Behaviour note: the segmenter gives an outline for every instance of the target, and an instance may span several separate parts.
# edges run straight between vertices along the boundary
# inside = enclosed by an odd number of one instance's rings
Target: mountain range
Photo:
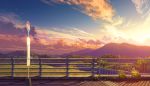
[[[107,44],[97,49],[85,49],[74,52],[68,53],[61,55],[59,56],[64,56],[62,57],[74,55],[87,56],[94,56],[99,57],[104,55],[108,55],[108,54],[117,56],[120,55],[118,56],[133,57],[146,57],[150,56],[150,46],[141,46],[125,43],[111,43]],[[26,51],[13,51],[15,52],[10,52],[6,54],[0,54],[0,57],[13,56],[18,56],[16,57],[22,56],[26,56]],[[37,54],[32,52],[32,54],[31,52],[32,56],[41,56]],[[52,56],[56,56],[54,55],[49,55]]]
[[[107,54],[116,55],[130,57],[146,57],[150,56],[150,46],[139,46],[131,44],[125,43],[119,43],[121,44],[117,43],[110,43],[108,44],[107,44],[100,48],[93,50],[89,49],[85,49],[80,51],[74,52],[67,54],[65,54],[65,56],[70,55],[74,55],[89,56],[97,56],[95,57],[102,56]]]

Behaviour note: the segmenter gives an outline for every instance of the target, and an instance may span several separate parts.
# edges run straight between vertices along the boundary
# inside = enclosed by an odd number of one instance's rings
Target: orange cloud
[[[77,28],[73,28],[72,31],[70,28],[70,31],[66,30],[63,30],[62,33],[59,29],[58,31],[43,29],[40,28],[36,29],[36,34],[37,32],[36,36],[38,40],[38,42],[42,45],[47,46],[51,46],[52,49],[52,47],[55,48],[62,48],[66,49],[71,47],[79,49],[84,48],[96,48],[100,47],[102,43],[98,42],[94,36],[94,35],[78,29]]]
[[[114,11],[111,4],[110,4],[108,0],[42,0],[44,3],[52,5],[51,4],[50,2],[53,1],[55,3],[62,3],[70,5],[75,5],[80,7],[78,8],[80,9],[76,8],[77,9],[84,13],[85,14],[93,18],[94,19],[99,19],[107,21],[112,22],[112,18],[114,15]]]

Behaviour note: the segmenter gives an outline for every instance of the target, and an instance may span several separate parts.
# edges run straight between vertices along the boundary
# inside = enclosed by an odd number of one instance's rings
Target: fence
[[[135,59],[127,58],[98,58],[100,59],[94,58],[32,58],[31,61],[31,65],[28,70],[28,68],[26,65],[26,58],[0,58],[0,77],[27,77],[28,75],[28,71],[29,71],[30,78],[31,77],[67,77],[65,78],[74,77],[90,77],[105,76],[109,77],[112,76],[116,76],[118,75],[120,71],[122,71],[127,75],[131,75],[131,71],[133,68],[139,71],[142,76],[146,76],[150,75],[150,69],[149,65],[150,63],[150,59],[148,59],[142,58],[144,59],[138,58],[133,58]]]

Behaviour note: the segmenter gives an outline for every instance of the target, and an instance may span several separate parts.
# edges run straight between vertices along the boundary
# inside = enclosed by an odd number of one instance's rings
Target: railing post
[[[70,77],[69,76],[69,60],[67,56],[66,61],[66,78]]]
[[[92,77],[95,77],[95,58],[92,58],[92,67],[91,74],[92,72]]]
[[[11,61],[11,76],[13,79],[14,75],[14,60],[12,56]]]
[[[39,77],[42,77],[42,68],[41,59],[39,57]]]

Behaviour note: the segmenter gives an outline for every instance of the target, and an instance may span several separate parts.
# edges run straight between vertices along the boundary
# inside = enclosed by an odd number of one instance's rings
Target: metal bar
[[[43,63],[41,64],[48,65],[65,65],[67,63]]]
[[[12,65],[9,63],[0,63],[0,65]]]
[[[64,59],[65,60],[67,58],[59,57],[54,57],[50,58],[40,58],[43,59],[51,59],[49,60],[55,59],[53,60],[57,59],[55,60],[60,59]]]
[[[69,76],[69,60],[70,59],[66,58],[66,78],[70,77]]]
[[[90,70],[89,72],[68,72],[71,73],[88,73],[92,74]]]
[[[77,60],[75,59],[79,60],[84,59],[88,60],[92,60],[94,58],[68,58],[71,60],[75,60],[73,59]]]
[[[14,60],[12,56],[11,61],[11,76],[13,79],[14,75]]]
[[[65,73],[63,74],[67,73],[65,71],[63,72],[57,72],[53,71],[55,72],[41,72],[44,73]],[[91,75],[91,71],[87,72],[87,71],[83,72],[68,72],[71,73],[90,73]],[[33,73],[34,73],[34,72],[33,71]]]
[[[92,68],[90,67],[76,67],[72,68],[74,67],[69,67],[69,69],[87,69],[85,68],[90,69]],[[58,67],[54,68],[41,68],[44,69],[66,69],[66,67],[62,68],[56,68]]]
[[[25,65],[26,67],[26,63],[14,63],[14,65]],[[39,63],[32,63],[32,65],[39,65]]]
[[[66,67],[62,68],[56,68],[58,67],[54,68],[41,68],[44,69],[66,69]]]
[[[13,69],[28,69],[26,68],[16,68],[16,67]],[[32,69],[40,69],[38,67],[36,68],[29,68]],[[7,69],[7,68],[3,68],[6,69]],[[8,68],[8,69],[9,69],[10,68]]]
[[[41,59],[39,57],[39,77],[42,77],[42,73],[40,72],[42,72],[42,68]]]
[[[92,71],[91,69],[92,77],[96,76],[95,75],[94,72],[95,68],[95,64],[93,63],[95,63],[95,59],[93,57],[92,62]]]
[[[26,67],[26,63],[22,64],[24,63],[14,63],[14,65],[25,65]]]
[[[62,72],[56,71],[58,72],[54,71],[50,71],[52,72],[46,71],[41,73],[66,73],[66,71]]]
[[[71,63],[68,65],[91,65],[91,63]]]
[[[21,72],[17,71],[13,72],[16,73],[28,73],[28,71]],[[37,73],[39,72],[34,72],[30,71],[30,73]]]
[[[59,57],[57,58],[40,58],[43,59],[48,59],[53,60],[64,59],[64,60],[69,57],[63,58]],[[78,59],[76,60],[80,59],[78,60],[83,59],[89,59],[89,60],[93,58],[68,58],[71,60],[72,60],[76,59],[74,60]]]
[[[2,72],[0,72],[1,73],[11,73],[13,72],[4,71]]]

